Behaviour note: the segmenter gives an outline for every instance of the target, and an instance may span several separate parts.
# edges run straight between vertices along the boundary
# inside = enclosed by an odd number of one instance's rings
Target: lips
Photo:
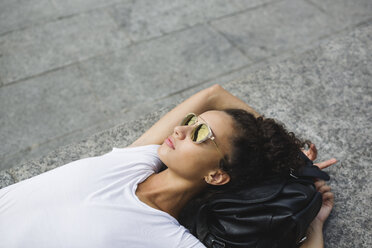
[[[165,141],[166,144],[173,149],[175,149],[174,145],[170,137],[170,135]]]

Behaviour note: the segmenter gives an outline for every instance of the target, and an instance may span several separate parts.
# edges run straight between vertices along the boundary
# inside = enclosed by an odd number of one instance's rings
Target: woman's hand
[[[307,239],[301,246],[301,248],[320,248],[324,247],[323,234],[323,225],[327,218],[328,218],[331,211],[334,205],[334,195],[331,191],[331,188],[322,180],[320,180],[315,182],[316,189],[322,194],[322,200],[323,200],[321,208],[317,215],[311,223],[307,231]]]
[[[316,159],[317,155],[317,149],[315,145],[313,144],[311,144],[309,149],[308,150],[302,149],[302,152],[312,161],[314,161]]]
[[[320,248],[324,247],[323,234],[323,227],[324,223],[329,216],[332,209],[334,205],[334,195],[331,191],[331,187],[326,184],[324,180],[319,180],[314,183],[316,188],[322,195],[322,205],[320,210],[317,215],[311,223],[307,231],[307,239],[301,246],[301,248]],[[317,157],[317,150],[314,144],[311,144],[309,150],[301,150],[310,160],[314,161]],[[338,161],[334,158],[318,163],[313,163],[321,169],[326,168],[336,163]]]
[[[322,198],[323,202],[320,210],[313,222],[321,222],[317,224],[319,224],[323,225],[323,224],[328,217],[333,207],[334,203],[334,195],[331,191],[331,188],[323,180],[319,180],[314,183],[316,187],[317,190],[322,194]],[[311,144],[309,149],[307,150],[302,150],[305,155],[311,160],[314,161],[317,157],[317,149],[315,145]],[[326,168],[336,163],[338,161],[334,158],[318,163],[314,163],[314,165],[318,166],[321,170],[322,169]]]
[[[318,166],[321,170],[322,169],[326,168],[336,163],[338,161],[334,158],[318,163],[314,163],[314,165]]]
[[[308,150],[302,149],[302,151],[310,160],[314,161],[317,157],[317,149],[315,145],[313,144],[311,144],[309,149]],[[315,163],[313,164],[317,166],[321,169],[323,169],[328,167],[336,163],[338,161],[334,158],[332,158],[330,159],[319,163]]]
[[[326,181],[320,180],[319,180],[315,182],[316,189],[322,194],[322,205],[320,210],[314,221],[320,221],[321,225],[325,222],[329,215],[334,205],[334,195],[331,191],[331,187],[324,182]]]

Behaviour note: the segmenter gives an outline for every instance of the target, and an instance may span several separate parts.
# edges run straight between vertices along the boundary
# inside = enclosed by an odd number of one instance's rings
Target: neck
[[[152,207],[166,212],[172,216],[177,219],[180,212],[186,204],[188,202],[196,195],[204,189],[205,185],[204,181],[196,182],[191,182],[174,175],[169,169],[167,169],[157,174],[153,174],[145,180],[145,181],[138,185],[136,193],[139,199],[148,205]]]

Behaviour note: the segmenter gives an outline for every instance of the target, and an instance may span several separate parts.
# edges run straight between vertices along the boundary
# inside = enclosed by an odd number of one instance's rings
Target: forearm
[[[213,88],[209,87],[198,92],[188,98],[174,108],[163,116],[155,124],[133,143],[129,146],[135,146],[151,144],[162,144],[167,137],[173,133],[174,127],[178,125],[182,119],[188,113],[192,112],[198,115],[209,110],[213,110],[209,103],[209,98]]]
[[[243,109],[252,114],[256,117],[261,116],[261,115],[246,103],[237,97],[233,95],[222,87],[220,85],[216,84],[216,85],[212,86],[212,93],[209,99],[210,105],[213,109],[217,110],[221,110],[231,108]]]
[[[307,239],[304,243],[300,248],[322,248],[324,247],[323,234],[323,223],[320,222],[316,220],[314,220],[311,224],[307,231]]]

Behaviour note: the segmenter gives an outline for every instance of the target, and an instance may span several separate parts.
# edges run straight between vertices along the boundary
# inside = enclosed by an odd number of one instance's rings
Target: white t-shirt
[[[205,246],[173,217],[167,213],[153,208],[139,200],[135,193],[138,184],[160,169],[161,163],[157,153],[159,145],[148,145],[139,147],[115,148],[110,152],[101,156],[87,158],[75,161],[39,175],[4,188],[0,190],[0,247],[45,247],[50,248],[63,247],[104,248],[127,247],[203,247]]]

